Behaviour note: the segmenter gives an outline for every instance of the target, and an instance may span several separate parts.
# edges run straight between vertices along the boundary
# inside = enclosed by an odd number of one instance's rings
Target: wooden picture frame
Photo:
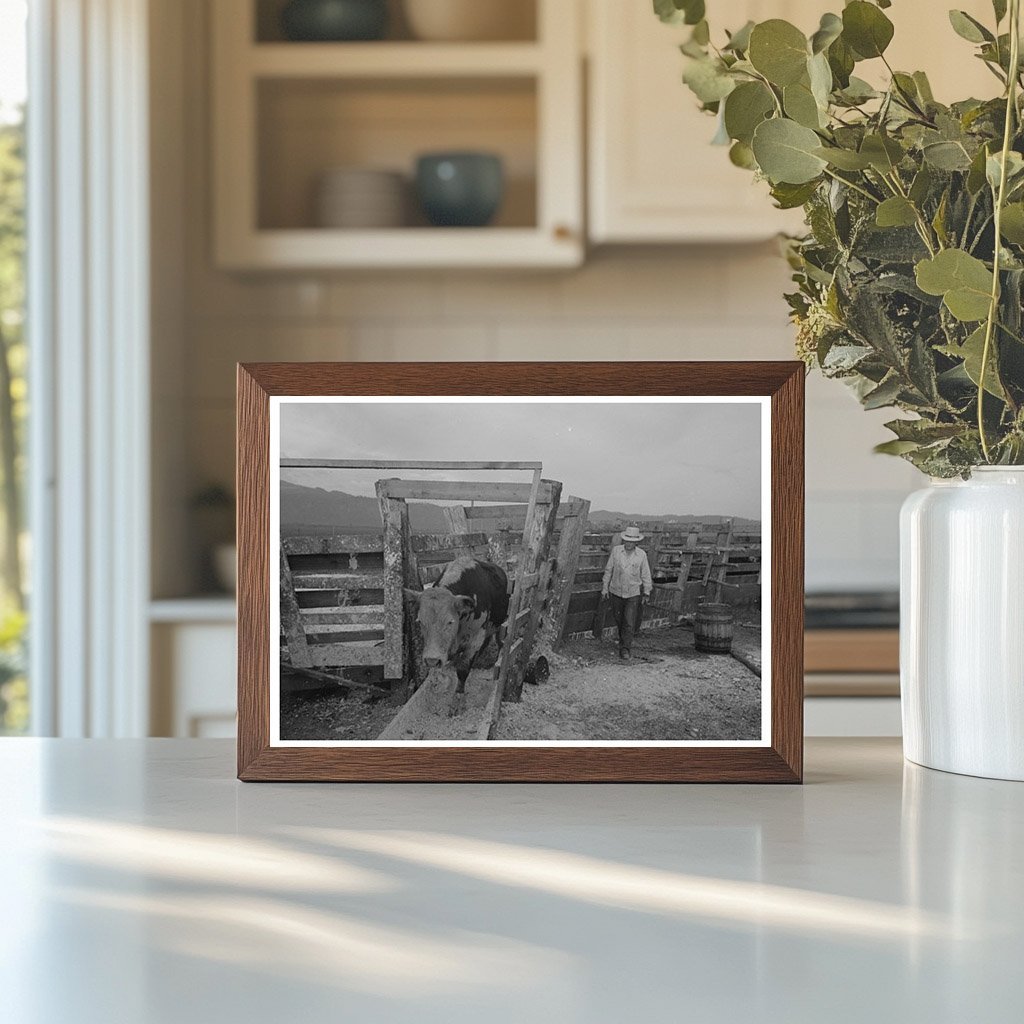
[[[687,782],[801,782],[803,749],[804,367],[797,361],[775,362],[510,363],[297,363],[239,364],[237,373],[238,613],[238,778],[244,781]],[[762,397],[770,414],[770,479],[761,483],[770,490],[770,638],[770,735],[757,746],[640,746],[506,745],[430,746],[407,742],[394,745],[280,746],[271,743],[271,634],[271,559],[279,559],[279,539],[271,536],[271,457],[271,399],[277,396],[339,397],[352,396],[495,396],[535,396],[554,399],[564,396],[636,396]],[[539,471],[535,475],[530,502],[537,500]]]

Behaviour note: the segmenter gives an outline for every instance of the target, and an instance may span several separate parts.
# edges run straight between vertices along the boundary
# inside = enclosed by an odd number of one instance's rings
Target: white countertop
[[[234,782],[234,745],[224,741],[65,741],[0,740],[0,914],[0,1017],[10,1024],[144,1024],[226,1022],[474,1022],[765,1022],[969,1024],[1018,1021],[1024,1013],[1024,785],[945,775],[902,763],[897,740],[810,740],[805,787],[649,786],[244,785]]]

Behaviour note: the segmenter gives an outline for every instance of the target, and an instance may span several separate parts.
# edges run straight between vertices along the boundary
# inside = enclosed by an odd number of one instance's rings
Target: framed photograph
[[[803,517],[803,365],[797,362],[606,363],[341,363],[247,364],[238,367],[238,773],[241,780],[379,781],[800,782],[802,773]]]

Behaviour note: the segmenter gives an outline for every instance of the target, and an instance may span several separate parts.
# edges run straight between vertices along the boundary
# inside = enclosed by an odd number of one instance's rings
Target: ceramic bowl
[[[387,0],[290,0],[282,10],[281,19],[282,29],[286,38],[293,41],[368,41],[382,38],[387,28],[388,16]]]
[[[406,19],[413,34],[419,39],[426,41],[473,41],[522,40],[535,38],[535,0],[403,0]]]
[[[416,188],[419,201],[428,220],[435,226],[477,227],[487,225],[497,213],[504,195],[504,174],[502,159],[494,154],[478,152],[427,153],[417,160]]]
[[[324,228],[357,229],[394,228],[403,226],[406,221],[408,188],[405,176],[396,172],[355,167],[333,169],[324,173],[320,180],[316,197],[316,223]]]

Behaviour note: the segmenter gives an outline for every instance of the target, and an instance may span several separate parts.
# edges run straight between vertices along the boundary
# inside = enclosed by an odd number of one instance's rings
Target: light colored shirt
[[[647,554],[639,547],[628,553],[622,545],[617,545],[612,548],[604,573],[602,586],[603,590],[624,598],[633,597],[642,594],[650,594],[653,589],[652,579]]]

